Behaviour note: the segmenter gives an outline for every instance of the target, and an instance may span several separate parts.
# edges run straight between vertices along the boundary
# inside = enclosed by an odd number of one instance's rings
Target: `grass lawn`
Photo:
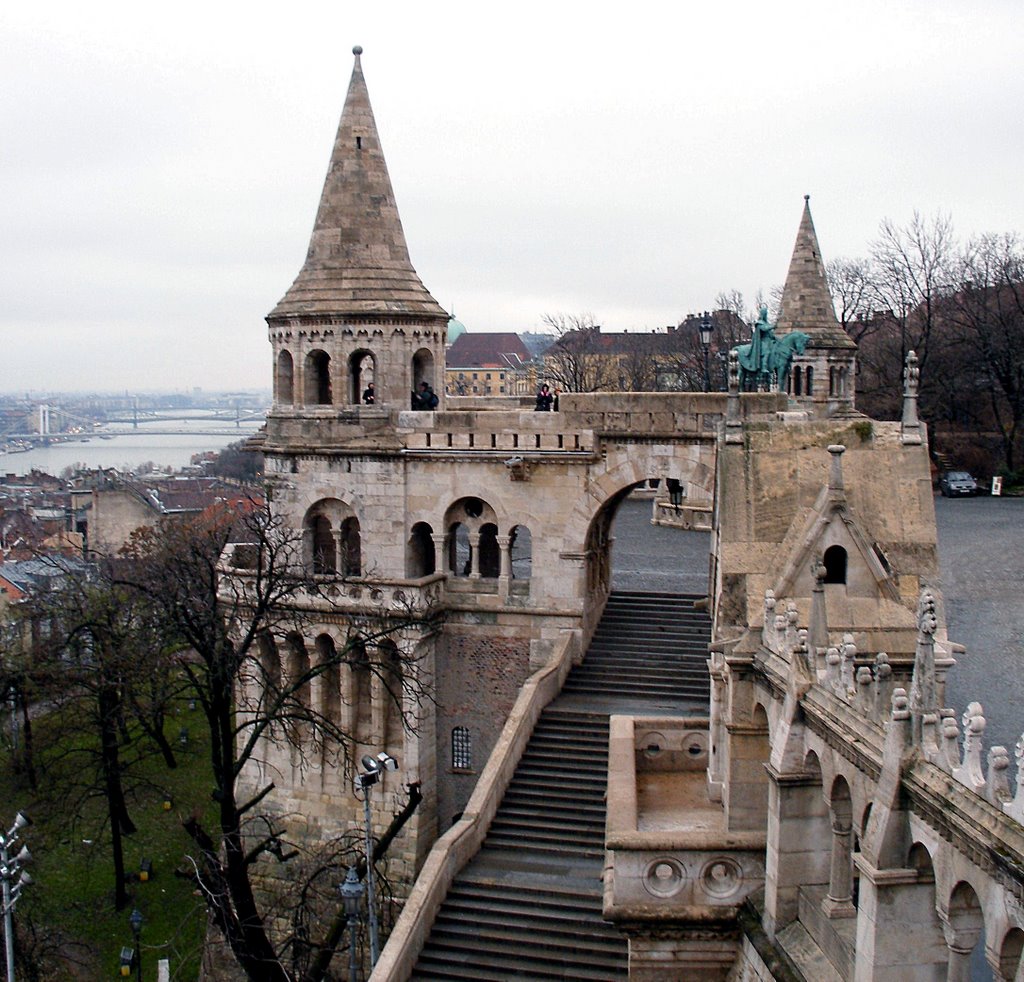
[[[205,927],[205,909],[189,881],[174,875],[174,869],[187,867],[186,856],[195,850],[181,827],[181,818],[194,814],[213,817],[212,786],[205,723],[202,713],[182,703],[165,728],[178,756],[178,768],[171,770],[158,753],[139,753],[147,741],[131,728],[132,743],[121,749],[128,764],[125,780],[129,812],[139,830],[124,840],[125,865],[131,876],[129,906],[120,912],[114,909],[114,876],[105,798],[99,793],[82,802],[82,788],[98,767],[92,753],[96,737],[67,726],[59,733],[48,716],[35,722],[36,744],[60,748],[38,753],[39,789],[33,793],[13,770],[9,733],[0,752],[0,827],[9,828],[18,809],[26,813],[33,823],[20,833],[34,856],[29,872],[34,882],[26,887],[15,911],[19,942],[31,964],[18,973],[19,980],[71,980],[119,978],[119,950],[134,943],[128,917],[134,906],[143,914],[141,940],[143,979],[156,979],[158,959],[169,958],[172,980],[194,982],[198,973],[200,948]],[[154,871],[147,883],[135,879],[143,858],[151,859]],[[180,746],[181,729],[188,729],[188,747]],[[170,794],[171,808],[165,811],[164,800]],[[33,977],[31,965],[40,971]]]

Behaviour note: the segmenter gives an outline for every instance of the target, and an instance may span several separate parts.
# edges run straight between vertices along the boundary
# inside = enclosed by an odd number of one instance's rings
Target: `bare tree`
[[[613,387],[614,378],[609,361],[604,351],[600,327],[591,313],[573,314],[556,313],[542,315],[542,322],[555,334],[555,341],[546,351],[544,357],[544,371],[558,389],[573,392],[592,392],[606,390]]]
[[[167,636],[188,648],[179,664],[208,724],[218,818],[210,829],[193,815],[184,824],[198,851],[190,874],[239,966],[253,980],[317,982],[325,976],[340,933],[341,915],[328,916],[331,925],[316,944],[304,937],[304,952],[315,948],[315,957],[288,959],[297,939],[271,937],[253,878],[258,861],[271,857],[283,862],[296,858],[279,819],[265,808],[273,783],[248,791],[242,775],[271,743],[290,743],[297,753],[315,754],[321,761],[345,768],[354,739],[331,708],[312,704],[309,683],[353,664],[375,676],[397,712],[425,697],[410,657],[399,668],[385,659],[374,661],[367,653],[412,622],[412,613],[398,611],[375,617],[367,614],[352,623],[346,641],[311,663],[291,664],[286,672],[271,654],[274,638],[291,633],[300,635],[318,598],[316,585],[303,568],[300,537],[265,505],[253,505],[244,515],[225,513],[140,531],[126,549],[132,571],[124,581],[153,606]],[[396,832],[420,802],[419,788],[409,787],[409,803],[392,825]],[[304,883],[296,882],[298,899],[306,895]]]
[[[1016,235],[987,235],[968,243],[959,265],[956,290],[949,310],[952,338],[950,344],[956,347],[960,377],[969,376],[973,382],[971,396],[975,404],[987,407],[986,417],[999,433],[1005,470],[1012,473],[1018,465],[1018,450],[1024,424],[1024,252]]]
[[[826,279],[840,325],[857,342],[872,330],[872,315],[877,292],[874,281],[872,264],[865,258],[847,258],[839,257],[826,264]]]

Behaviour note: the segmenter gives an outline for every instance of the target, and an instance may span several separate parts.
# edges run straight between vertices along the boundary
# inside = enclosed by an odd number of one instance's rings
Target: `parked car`
[[[943,472],[939,480],[939,486],[941,494],[946,497],[961,496],[972,496],[978,494],[978,486],[976,481],[970,473],[961,470]]]

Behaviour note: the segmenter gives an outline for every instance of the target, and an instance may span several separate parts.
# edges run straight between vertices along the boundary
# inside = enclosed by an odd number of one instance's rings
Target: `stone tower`
[[[304,264],[290,288],[267,318],[274,355],[274,406],[316,411],[326,407],[359,405],[367,384],[374,382],[377,403],[409,406],[410,391],[426,380],[443,399],[444,342],[448,316],[423,285],[412,266],[361,67],[361,47],[354,48],[355,62]]]
[[[793,401],[816,417],[843,415],[854,409],[854,393],[856,344],[841,327],[836,317],[826,278],[824,265],[809,207],[809,195],[805,195],[803,211],[781,301],[776,331],[779,336],[799,329],[811,337],[803,354],[794,356],[788,383],[788,391]]]

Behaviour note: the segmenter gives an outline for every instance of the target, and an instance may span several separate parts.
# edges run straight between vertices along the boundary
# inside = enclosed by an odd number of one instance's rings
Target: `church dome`
[[[447,329],[447,344],[450,346],[461,336],[467,332],[466,327],[458,320],[455,317],[451,317],[448,322]]]

